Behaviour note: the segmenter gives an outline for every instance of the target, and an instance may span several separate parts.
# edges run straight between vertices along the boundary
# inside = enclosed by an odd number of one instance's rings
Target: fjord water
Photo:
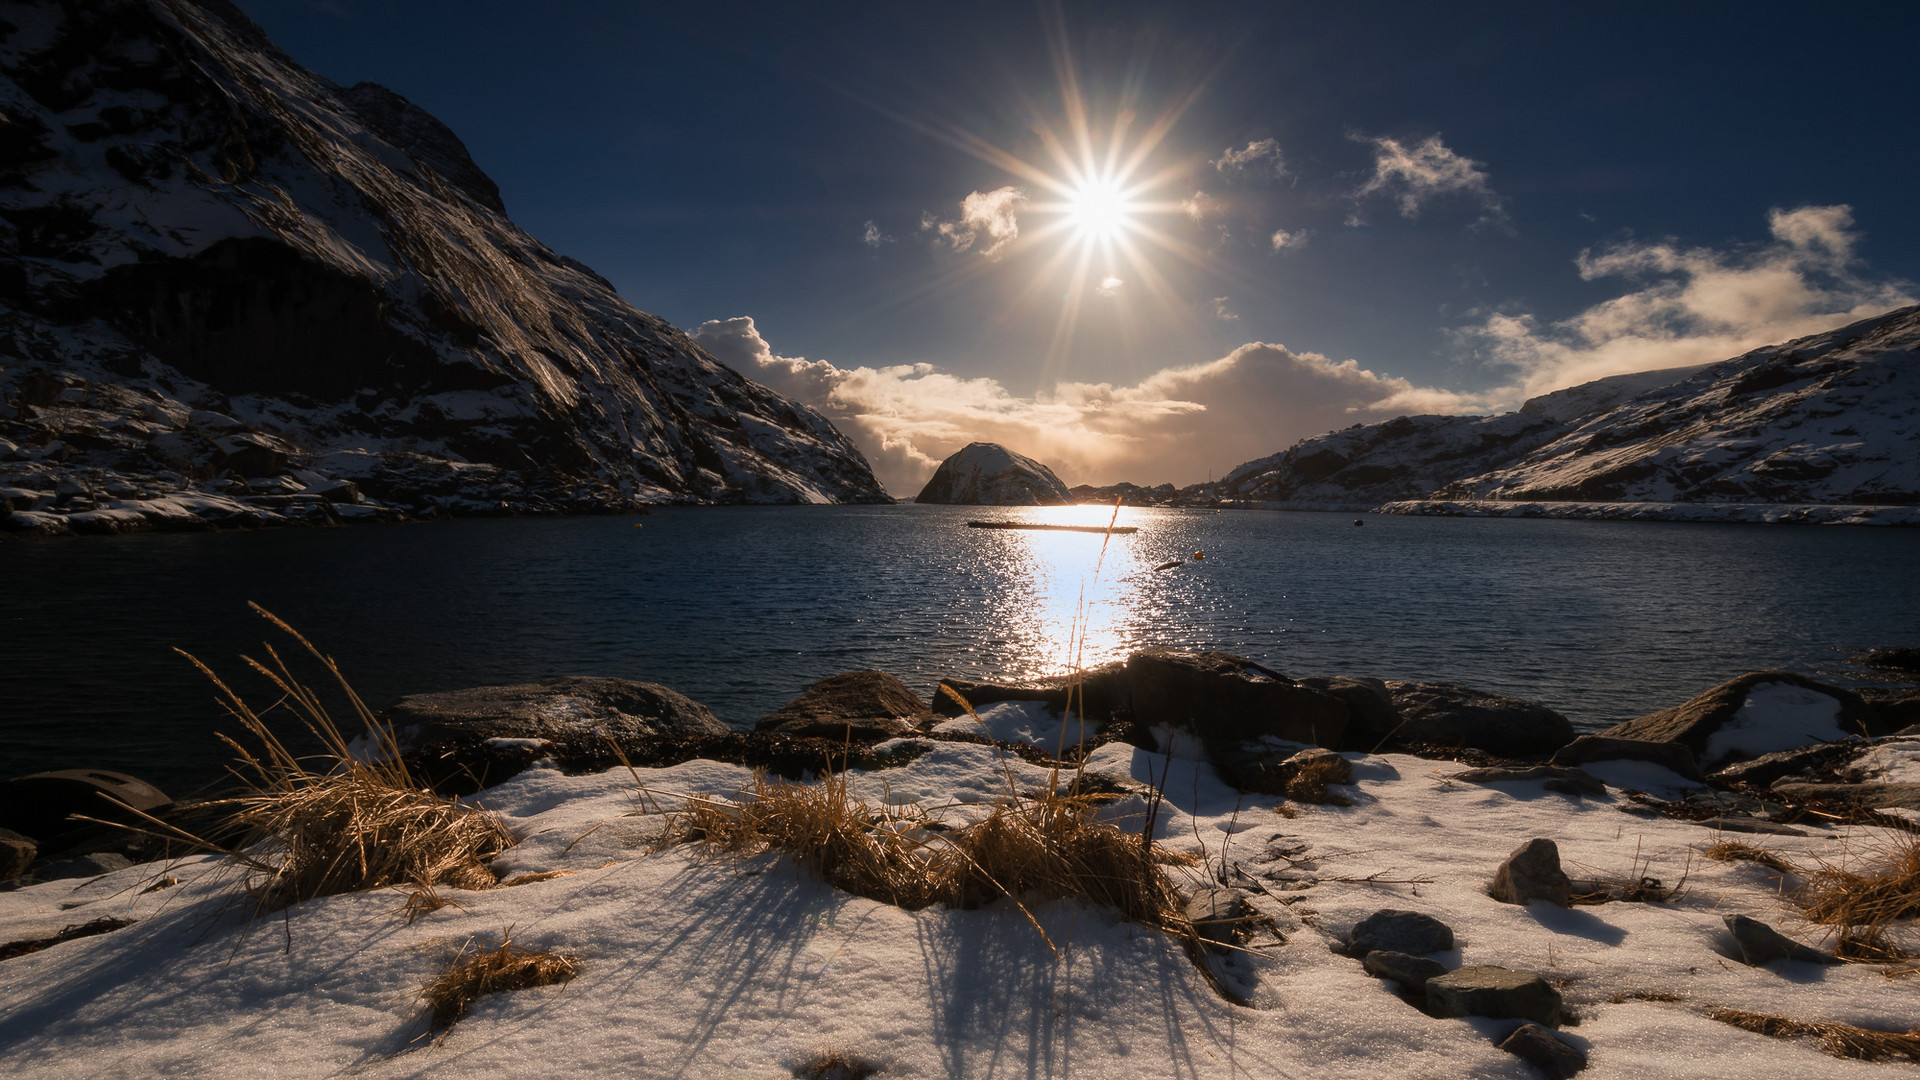
[[[893,672],[925,695],[941,676],[1028,677],[1104,662],[1147,644],[1236,651],[1291,675],[1344,674],[1452,682],[1540,699],[1587,729],[1670,705],[1744,671],[1779,666],[1851,682],[1845,649],[1920,643],[1920,530],[1395,517],[1329,514],[1122,509],[1130,535],[968,529],[965,520],[986,517],[1106,525],[1109,509],[904,506],[668,509],[645,517],[464,521],[426,525],[81,539],[0,547],[0,776],[79,765],[120,769],[181,789],[217,777],[226,755],[212,733],[231,730],[209,686],[172,648],[199,655],[260,707],[274,698],[237,657],[291,644],[245,607],[255,600],[308,634],[376,707],[406,693],[587,673],[665,683],[743,728],[826,674],[867,667]]]

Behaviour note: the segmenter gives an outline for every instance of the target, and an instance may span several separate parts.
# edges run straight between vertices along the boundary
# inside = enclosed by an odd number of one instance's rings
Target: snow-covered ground
[[[1834,1060],[1808,1041],[1777,1041],[1707,1019],[1713,1005],[1904,1031],[1914,1022],[1920,983],[1890,980],[1870,965],[1748,967],[1730,957],[1722,916],[1745,913],[1817,945],[1822,931],[1799,920],[1767,870],[1701,858],[1716,834],[1693,824],[1630,813],[1619,794],[1585,799],[1544,791],[1541,781],[1480,785],[1447,779],[1461,766],[1400,755],[1356,755],[1351,806],[1303,806],[1287,817],[1274,797],[1238,796],[1204,764],[1113,743],[1094,752],[1087,770],[1132,787],[1165,776],[1164,845],[1242,868],[1267,890],[1252,899],[1285,937],[1257,930],[1255,1007],[1228,1004],[1209,987],[1176,941],[1079,902],[1028,904],[1062,952],[1056,958],[1014,904],[909,912],[835,891],[777,855],[732,859],[656,844],[664,829],[625,770],[572,778],[538,765],[482,796],[523,840],[495,862],[507,874],[566,869],[570,876],[476,893],[408,925],[394,891],[325,898],[247,926],[229,903],[234,878],[211,858],[124,870],[86,883],[54,882],[0,895],[0,942],[43,936],[106,915],[140,920],[132,926],[0,963],[0,1058],[14,1077],[505,1076],[783,1077],[824,1046],[883,1062],[882,1077],[1537,1077],[1535,1069],[1493,1045],[1516,1021],[1433,1019],[1331,948],[1359,920],[1383,907],[1427,912],[1453,927],[1459,947],[1442,961],[1536,970],[1558,985],[1579,1021],[1562,1035],[1591,1054],[1587,1077],[1903,1077],[1912,1067]],[[851,775],[855,793],[873,804],[914,802],[951,822],[979,818],[1008,788],[1044,785],[1047,773],[980,744],[940,742],[905,767]],[[581,958],[570,984],[486,997],[442,1038],[430,1037],[418,992],[466,942],[512,940]],[[1553,838],[1573,878],[1657,879],[1683,888],[1672,902],[1561,908],[1498,904],[1484,890],[1499,861],[1532,837]],[[1802,864],[1862,857],[1887,839],[1876,829],[1843,827],[1754,839]],[[699,760],[637,776],[668,809],[686,792],[734,793],[751,779],[746,769]],[[1106,813],[1137,815],[1145,804],[1130,794]],[[145,893],[164,872],[181,883]]]

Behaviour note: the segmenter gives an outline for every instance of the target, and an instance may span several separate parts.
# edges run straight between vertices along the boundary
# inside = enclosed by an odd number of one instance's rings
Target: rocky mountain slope
[[[1598,515],[1602,506],[1658,504],[1724,508],[1737,505],[1915,506],[1920,500],[1920,308],[1911,306],[1823,334],[1760,349],[1710,366],[1612,377],[1530,400],[1518,412],[1491,417],[1431,416],[1404,417],[1306,439],[1284,452],[1238,466],[1217,485],[1219,496],[1294,508],[1367,509],[1394,502],[1397,509],[1441,508],[1490,512],[1522,503]]]
[[[968,445],[944,460],[915,499],[919,503],[974,505],[1059,505],[1072,503],[1074,498],[1067,488],[1047,466],[996,444],[977,442]]]
[[[617,510],[649,503],[889,501],[864,459],[822,416],[734,373],[664,321],[635,310],[593,271],[546,248],[507,219],[498,191],[448,128],[398,95],[373,83],[343,88],[300,68],[225,0],[39,0],[0,11],[0,232],[0,480],[16,529],[44,530],[368,515]]]

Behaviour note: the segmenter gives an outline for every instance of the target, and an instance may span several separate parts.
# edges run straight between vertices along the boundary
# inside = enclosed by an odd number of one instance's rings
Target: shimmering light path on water
[[[723,720],[745,727],[823,675],[859,667],[893,671],[925,694],[940,676],[1025,676],[1064,671],[1077,625],[1085,625],[1083,662],[1099,664],[1146,644],[1236,650],[1293,675],[1341,673],[1457,682],[1541,699],[1588,728],[1669,705],[1730,676],[1761,667],[1844,672],[1844,649],[1919,642],[1920,531],[1394,517],[1312,514],[1122,510],[1133,535],[965,529],[965,519],[994,516],[1104,525],[1111,510],[1093,507],[1018,510],[908,506],[672,509],[641,518],[473,521],[431,525],[18,543],[0,547],[0,775],[84,764],[162,777],[211,778],[223,758],[210,732],[223,726],[211,692],[170,647],[197,653],[252,692],[236,658],[269,634],[244,603],[254,599],[293,622],[336,658],[365,696],[377,705],[403,693],[577,673],[660,681],[710,706]]]

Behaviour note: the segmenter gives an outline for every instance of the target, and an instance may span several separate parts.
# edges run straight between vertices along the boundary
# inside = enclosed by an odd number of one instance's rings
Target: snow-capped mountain
[[[28,0],[0,10],[0,384],[10,408],[0,434],[0,482],[13,509],[155,511],[262,513],[351,507],[359,493],[410,512],[608,510],[648,503],[889,501],[863,457],[824,417],[723,367],[679,330],[628,305],[602,277],[532,239],[507,218],[497,190],[450,129],[398,95],[373,83],[343,88],[299,67],[225,0]]]
[[[1047,466],[997,444],[976,441],[946,458],[915,498],[916,503],[972,505],[1059,505],[1073,503],[1073,495]]]
[[[1220,495],[1298,508],[1367,509],[1393,502],[1401,510],[1448,508],[1498,513],[1498,504],[1554,504],[1566,509],[1607,504],[1913,506],[1920,501],[1920,309],[1912,306],[1818,335],[1754,351],[1716,364],[1611,377],[1529,400],[1519,411],[1492,417],[1416,415],[1305,439],[1283,453],[1243,464],[1220,482]]]

